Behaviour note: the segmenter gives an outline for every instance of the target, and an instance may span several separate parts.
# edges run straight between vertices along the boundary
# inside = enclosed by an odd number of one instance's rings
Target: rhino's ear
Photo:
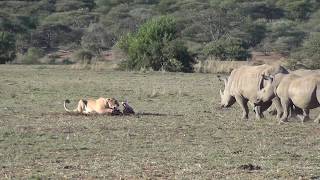
[[[271,81],[271,83],[274,79],[274,75],[270,75],[269,77]]]
[[[268,76],[264,74],[262,74],[261,77],[263,80],[267,80]]]
[[[269,75],[267,76],[263,75],[264,77],[263,78],[264,80],[268,80],[273,81],[274,77],[273,75]]]
[[[221,81],[222,81],[221,76],[219,75],[217,75],[218,80]]]
[[[223,76],[222,78],[220,75],[217,75],[217,76],[219,80],[219,81],[223,81],[226,87],[228,81],[228,77]]]

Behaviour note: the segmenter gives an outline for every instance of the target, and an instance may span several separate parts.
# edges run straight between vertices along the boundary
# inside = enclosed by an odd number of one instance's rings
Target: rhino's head
[[[268,76],[262,75],[262,81],[260,82],[259,89],[257,93],[257,98],[255,102],[253,103],[256,105],[261,105],[261,104],[272,100],[275,96],[274,88],[273,83],[274,77],[272,76]]]
[[[221,104],[220,102],[221,107],[229,107],[235,103],[236,101],[234,97],[232,96],[231,95],[229,89],[227,88],[228,78],[226,77],[222,77],[218,76],[219,80],[224,82],[225,86],[224,90],[223,92],[220,88],[220,90]]]

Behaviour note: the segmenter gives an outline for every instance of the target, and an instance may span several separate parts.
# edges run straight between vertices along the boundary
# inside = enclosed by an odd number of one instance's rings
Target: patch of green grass
[[[192,74],[151,72],[147,73],[135,72],[72,70],[67,66],[49,66],[45,68],[33,66],[2,65],[0,69],[0,96],[1,100],[0,111],[0,177],[37,179],[42,178],[101,178],[116,179],[120,178],[131,179],[215,179],[220,178],[243,179],[282,179],[315,178],[320,176],[320,126],[311,122],[303,124],[296,120],[280,126],[275,118],[268,116],[265,120],[255,121],[252,112],[249,121],[240,120],[241,111],[237,104],[229,109],[219,109],[219,90],[223,85],[211,74]],[[115,97],[120,100],[128,100],[138,113],[136,116],[78,116],[65,113],[63,107],[63,100],[70,99],[73,107],[80,98],[96,98],[101,97]],[[238,168],[250,164],[260,166],[260,170],[249,170]],[[312,110],[312,117],[320,110]]]

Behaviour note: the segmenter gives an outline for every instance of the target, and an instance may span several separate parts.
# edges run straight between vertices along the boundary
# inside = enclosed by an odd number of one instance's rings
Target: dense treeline
[[[260,51],[265,53],[278,52],[288,56],[292,63],[299,62],[310,68],[320,68],[320,61],[320,2],[316,0],[67,0],[9,0],[0,2],[0,63],[11,61],[20,57],[26,61],[35,57],[40,57],[47,53],[60,49],[83,49],[93,55],[98,55],[103,51],[107,50],[114,46],[118,40],[130,33],[137,33],[140,26],[152,18],[166,15],[174,20],[175,40],[187,47],[190,56],[200,59],[211,57],[221,60],[245,60],[250,58],[250,51]],[[180,45],[178,49],[184,51],[184,47]],[[177,48],[178,44],[171,47]]]

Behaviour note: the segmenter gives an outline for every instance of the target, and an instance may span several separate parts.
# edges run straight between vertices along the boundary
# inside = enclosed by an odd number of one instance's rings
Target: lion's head
[[[119,107],[119,102],[114,98],[107,98],[106,101],[107,102],[106,106],[111,109],[118,109]]]

